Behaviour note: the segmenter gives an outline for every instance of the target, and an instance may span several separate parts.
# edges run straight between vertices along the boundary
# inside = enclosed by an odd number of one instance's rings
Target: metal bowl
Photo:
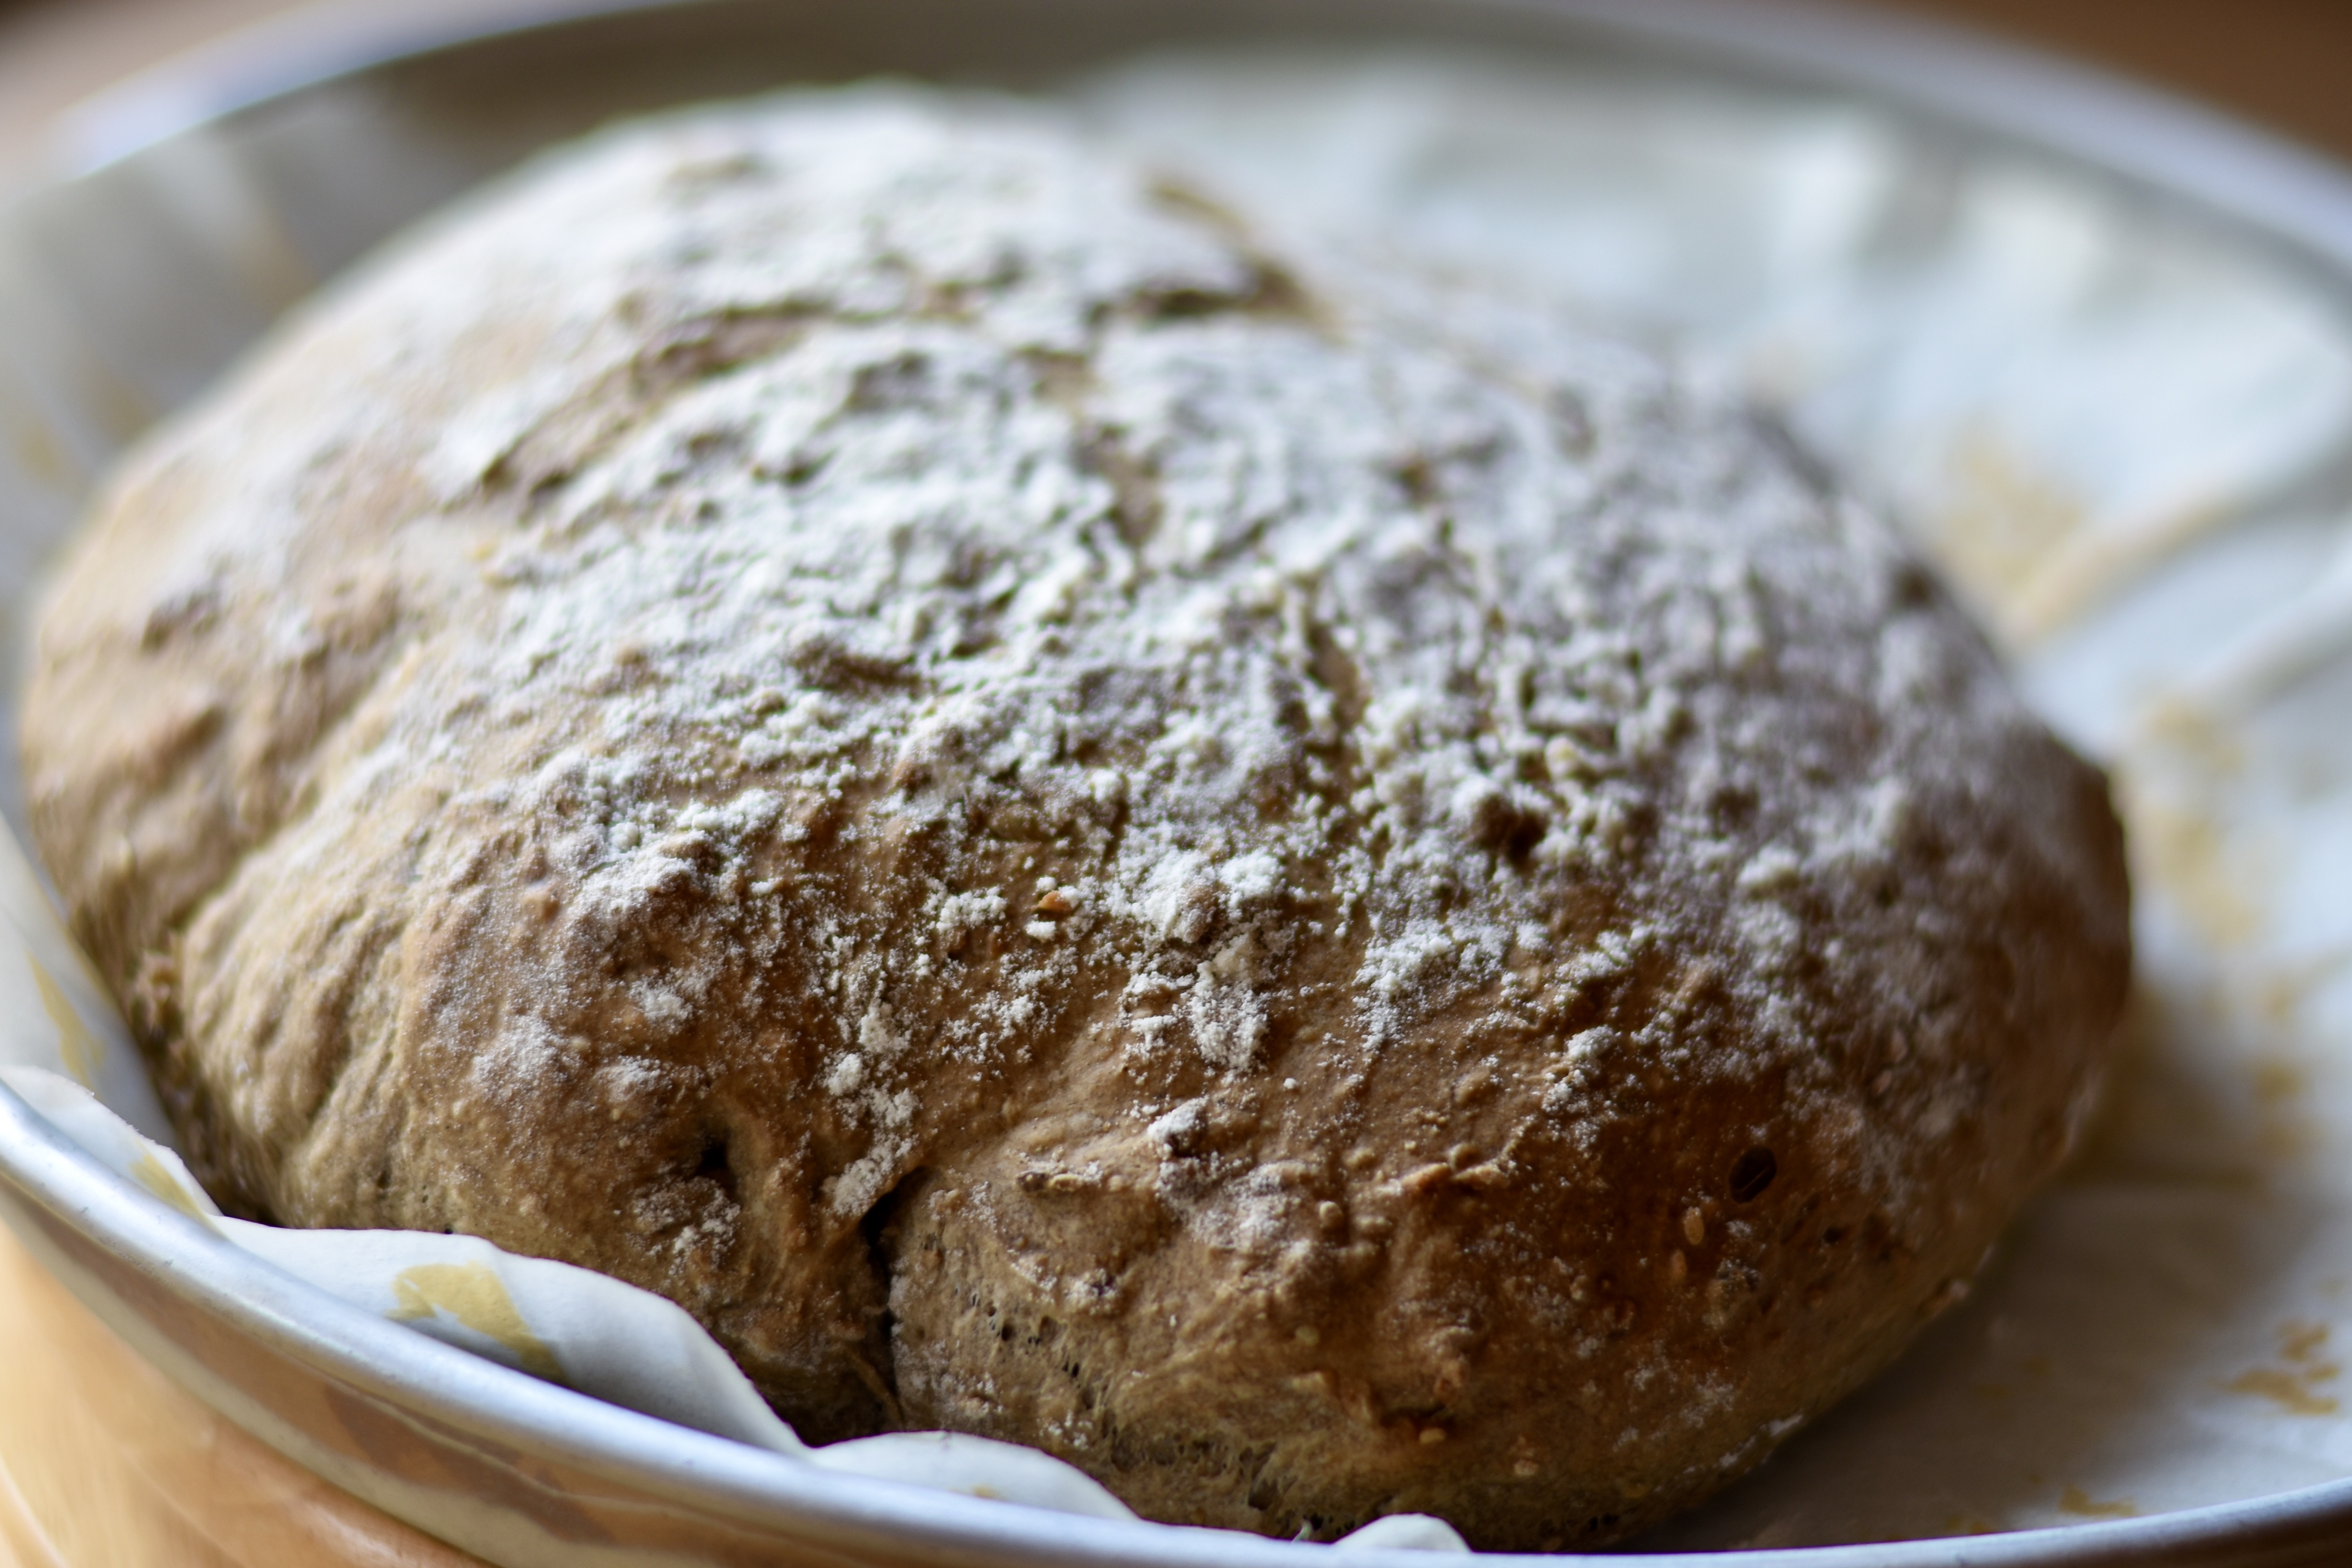
[[[0,565],[16,626],[34,566],[64,532],[95,474],[137,430],[197,391],[295,299],[397,226],[530,149],[625,111],[802,80],[887,72],[1026,87],[1155,45],[1252,40],[1419,40],[1658,59],[1702,76],[1860,95],[1952,134],[2058,159],[2258,238],[2335,288],[2352,287],[2352,179],[2324,161],[2161,95],[1972,38],[1864,16],[1739,0],[509,0],[499,5],[421,5],[360,22],[327,10],[299,15],[114,90],[63,127],[52,179],[0,212],[1,390],[33,404],[45,438],[0,452]],[[813,1470],[498,1369],[341,1303],[261,1262],[100,1168],[0,1088],[0,1212],[43,1265],[131,1346],[225,1416],[336,1486],[495,1563],[817,1562],[864,1564],[1307,1564],[1327,1548],[1033,1510]],[[2322,1563],[2352,1555],[2352,1480],[2267,1498],[2146,1518],[1972,1538],[1742,1553],[1753,1566]],[[165,268],[209,270],[216,309],[158,314],[149,285]],[[298,230],[265,221],[252,171],[309,194]],[[398,125],[410,154],[394,174],[364,166],[370,127]],[[13,755],[0,763],[0,808],[23,830]],[[1373,1551],[1400,1568],[1425,1558]]]

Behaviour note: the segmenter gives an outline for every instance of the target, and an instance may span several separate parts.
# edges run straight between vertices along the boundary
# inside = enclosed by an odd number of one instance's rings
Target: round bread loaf
[[[105,494],[47,608],[24,736],[40,849],[152,1058],[196,1170],[231,1210],[291,1226],[453,1229],[635,1281],[693,1311],[809,1438],[944,1426],[1036,1445],[1088,1470],[1150,1517],[1327,1537],[1392,1510],[1437,1512],[1487,1548],[1608,1541],[1711,1491],[1891,1357],[1964,1283],[2079,1122],[2127,981],[2127,883],[2104,783],[2021,707],[1981,639],[1919,563],[1751,415],[1633,351],[1517,306],[1324,259],[1098,148],[1042,110],[868,89],[693,113],[599,136],[471,203],[312,306],[225,387],[148,442]]]

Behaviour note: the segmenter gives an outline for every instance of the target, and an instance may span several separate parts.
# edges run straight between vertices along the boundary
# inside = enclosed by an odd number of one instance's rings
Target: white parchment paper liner
[[[1897,1367],[1713,1505],[1643,1543],[1688,1549],[1818,1543],[2021,1528],[2230,1501],[2352,1475],[2352,1433],[2335,1349],[2352,1332],[2352,1170],[2329,1152],[2352,1146],[2352,299],[2239,238],[2031,154],[1966,145],[1866,106],[1682,78],[1627,62],[1262,53],[1157,61],[1077,85],[1078,113],[1286,219],[1650,327],[1704,374],[1745,385],[1923,541],[2001,635],[2044,713],[2115,770],[2135,846],[2142,982],[2110,1108],[2092,1149],[2021,1224],[1974,1295]],[[506,1365],[814,1465],[1091,1514],[1128,1510],[1077,1471],[1034,1451],[937,1433],[805,1447],[683,1311],[633,1287],[458,1237],[274,1230],[222,1218],[186,1174],[122,1030],[12,844],[1,847],[0,1075],[100,1161],[337,1297]],[[165,311],[249,331],[308,281],[287,208],[301,204],[195,132],[177,153],[212,193],[173,233],[203,261]],[[39,389],[117,375],[170,401],[177,363],[114,344],[111,369],[37,327],[16,258],[0,253],[0,323],[23,322],[0,418],[18,438],[0,468],[49,450],[69,492],[108,439],[41,404]],[[467,163],[443,133],[327,108],[301,127],[316,166],[368,168],[419,189],[456,185]],[[1441,1523],[1386,1520],[1341,1544],[1461,1548]],[[98,189],[91,200],[158,200],[136,188]]]

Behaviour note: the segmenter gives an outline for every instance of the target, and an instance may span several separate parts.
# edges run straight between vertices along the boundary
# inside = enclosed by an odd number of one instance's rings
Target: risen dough
[[[448,1227],[637,1281],[693,1310],[809,1437],[946,1426],[1045,1447],[1158,1518],[1329,1535],[1387,1510],[1436,1511],[1489,1548],[1594,1543],[1709,1491],[1886,1360],[1968,1278],[2005,1219],[2066,1148],[2125,989],[2127,891],[2104,783],[2021,710],[1981,641],[1917,563],[1752,417],[1633,353],[1507,305],[1327,262],[1096,149],[1039,110],[869,91],[702,112],[602,136],[470,205],[316,304],[226,386],[147,444],[100,503],[47,615],[25,735],[40,846],[85,938],[130,1006],[199,1172],[231,1208],[292,1226]]]

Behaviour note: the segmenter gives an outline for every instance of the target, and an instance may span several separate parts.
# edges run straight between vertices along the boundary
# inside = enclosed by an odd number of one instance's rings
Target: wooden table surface
[[[1880,5],[1969,23],[2158,81],[2352,159],[2352,0],[1874,0]],[[22,144],[60,109],[124,74],[253,20],[289,7],[289,0],[0,0],[0,157]],[[399,0],[328,0],[346,5],[397,5]]]
[[[198,1568],[367,1562],[383,1568],[451,1568],[468,1561],[318,1483],[178,1393],[37,1273],[12,1240],[0,1234],[0,1447],[104,1455],[107,1463],[67,1476],[38,1465],[0,1476],[0,1568],[82,1568],[82,1564],[183,1564]],[[2352,0],[1877,0],[1889,6],[1966,21],[2159,81],[2352,160]],[[287,0],[0,0],[0,169],[17,163],[57,112],[113,80],[289,6]],[[399,0],[329,0],[349,6]],[[60,1486],[85,1500],[71,1507]]]
[[[487,1568],[486,1564],[400,1523],[296,1466],[210,1410],[123,1343],[47,1275],[5,1226],[0,1226],[0,1568]]]

